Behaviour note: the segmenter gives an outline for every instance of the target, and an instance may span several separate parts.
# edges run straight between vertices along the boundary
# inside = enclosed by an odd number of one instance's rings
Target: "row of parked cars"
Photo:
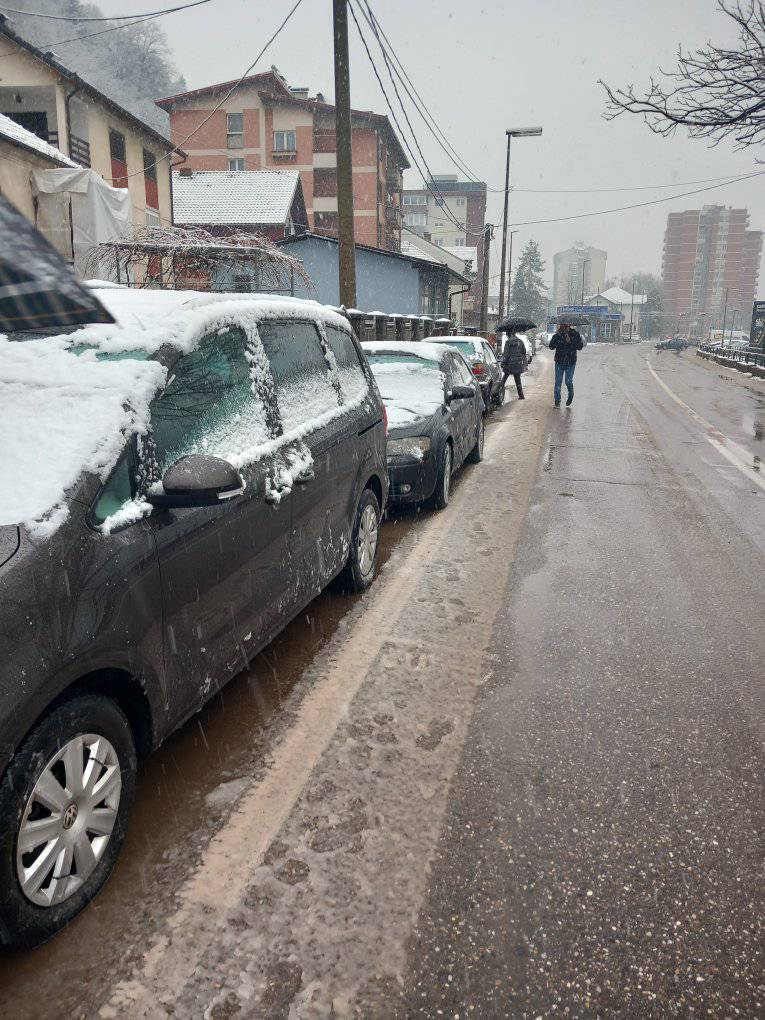
[[[314,302],[268,297],[102,289],[98,292],[117,324],[85,327],[67,336],[18,335],[0,339],[0,419],[4,436],[0,517],[0,945],[30,947],[56,934],[93,898],[108,877],[122,846],[134,797],[137,762],[194,713],[335,578],[361,592],[374,580],[381,515],[390,500],[447,505],[453,472],[463,463],[482,460],[485,410],[502,399],[501,374],[491,348],[479,338],[442,337],[421,343],[359,343],[345,317]]]

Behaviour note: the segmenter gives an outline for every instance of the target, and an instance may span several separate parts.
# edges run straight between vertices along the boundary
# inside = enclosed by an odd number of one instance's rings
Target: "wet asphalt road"
[[[765,593],[765,496],[758,471],[765,427],[765,386],[699,359],[640,347],[587,349],[577,372],[577,400],[571,409],[552,410],[547,354],[534,367],[525,404],[511,403],[491,423],[485,464],[463,471],[446,514],[396,517],[384,530],[386,568],[363,600],[326,594],[145,766],[127,850],[104,894],[59,939],[33,954],[0,958],[0,1016],[251,1017],[266,1020],[322,1017],[765,1016],[763,778],[765,638],[759,625]]]
[[[577,376],[575,406],[550,414],[545,455],[493,641],[499,659],[478,699],[450,802],[427,896],[410,949],[411,964],[399,1016],[570,1017],[765,1016],[765,859],[763,777],[765,725],[765,492],[711,447],[698,425],[657,383],[646,368],[646,357],[672,391],[739,447],[751,466],[764,451],[765,387],[701,362],[691,353],[658,355],[643,344],[638,349],[587,349]]]

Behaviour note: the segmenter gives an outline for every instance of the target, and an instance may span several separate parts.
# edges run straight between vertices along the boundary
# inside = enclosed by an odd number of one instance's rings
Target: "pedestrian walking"
[[[555,351],[555,361],[554,406],[560,408],[561,394],[561,389],[564,377],[568,394],[565,406],[570,406],[574,398],[574,390],[573,381],[578,351],[584,347],[582,337],[578,331],[565,322],[560,322],[558,329],[549,342],[549,349]]]
[[[524,339],[517,334],[508,334],[502,353],[503,387],[511,374],[514,379],[519,400],[525,399],[522,385],[521,374],[526,371],[528,360]]]

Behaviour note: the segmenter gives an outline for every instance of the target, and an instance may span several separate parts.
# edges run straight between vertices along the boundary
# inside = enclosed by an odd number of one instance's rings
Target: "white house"
[[[641,335],[640,328],[640,320],[642,308],[648,300],[647,295],[641,294],[635,294],[618,287],[613,287],[585,298],[585,305],[600,307],[608,307],[611,311],[620,313],[622,317],[621,332],[621,339],[636,339]]]

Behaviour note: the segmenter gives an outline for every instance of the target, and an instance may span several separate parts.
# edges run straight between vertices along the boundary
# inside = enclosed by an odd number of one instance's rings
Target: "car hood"
[[[430,435],[434,431],[443,416],[443,404],[416,405],[411,407],[397,404],[393,402],[386,402],[386,408],[388,415],[388,438],[406,438],[412,436]]]

